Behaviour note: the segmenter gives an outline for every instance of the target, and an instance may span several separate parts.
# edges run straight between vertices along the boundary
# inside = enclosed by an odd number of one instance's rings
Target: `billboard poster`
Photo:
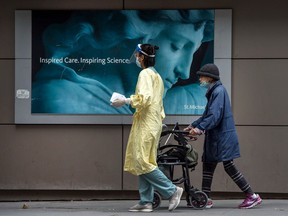
[[[32,10],[32,57],[31,90],[31,114],[55,114],[68,115],[72,114],[81,115],[131,115],[135,111],[128,105],[116,109],[110,105],[110,99],[113,92],[117,92],[128,97],[134,93],[138,75],[142,70],[129,60],[135,49],[137,44],[148,43],[159,46],[157,54],[155,67],[163,79],[165,89],[164,106],[166,115],[200,115],[204,111],[206,103],[205,93],[206,89],[200,86],[196,72],[202,65],[214,62],[214,10],[128,10],[44,11]]]

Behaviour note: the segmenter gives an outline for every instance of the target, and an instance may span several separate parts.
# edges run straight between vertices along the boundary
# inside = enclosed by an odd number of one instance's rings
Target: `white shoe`
[[[180,202],[183,191],[183,188],[179,187],[176,187],[176,191],[175,192],[171,197],[169,200],[169,206],[168,210],[170,211],[174,211],[172,210],[176,209]]]
[[[151,212],[153,211],[152,204],[150,203],[148,203],[144,205],[138,204],[137,204],[133,206],[128,210],[131,212]]]

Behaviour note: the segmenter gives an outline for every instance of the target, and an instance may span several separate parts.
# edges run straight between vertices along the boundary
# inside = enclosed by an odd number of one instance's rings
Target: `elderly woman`
[[[225,88],[220,81],[219,70],[215,64],[205,64],[197,73],[200,77],[200,82],[202,86],[207,88],[206,96],[208,101],[207,105],[203,114],[199,119],[191,123],[185,130],[189,130],[192,136],[197,135],[205,134],[205,138],[202,157],[203,165],[202,187],[202,191],[206,193],[209,199],[206,208],[210,208],[214,205],[210,198],[210,194],[213,176],[217,165],[219,162],[223,162],[224,169],[230,177],[245,194],[247,198],[238,207],[248,209],[261,204],[262,200],[259,195],[254,193],[251,187],[242,174],[236,167],[233,160],[241,156],[240,155],[239,144],[228,94]]]

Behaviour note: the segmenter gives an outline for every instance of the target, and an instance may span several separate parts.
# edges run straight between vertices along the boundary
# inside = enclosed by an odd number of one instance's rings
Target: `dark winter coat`
[[[219,162],[232,160],[240,156],[239,144],[232,112],[229,97],[227,91],[220,81],[218,81],[207,91],[206,96],[208,100],[205,110],[202,116],[197,120],[191,124],[195,128],[205,131],[205,137],[202,160],[204,162]]]

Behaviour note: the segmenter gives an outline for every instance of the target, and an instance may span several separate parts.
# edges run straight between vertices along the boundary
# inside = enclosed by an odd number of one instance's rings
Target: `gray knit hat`
[[[209,63],[210,64],[206,64],[203,66],[201,68],[198,72],[197,70],[197,75],[200,75],[210,77],[216,79],[214,80],[218,80],[220,79],[219,74],[219,70],[217,66],[215,64]]]

